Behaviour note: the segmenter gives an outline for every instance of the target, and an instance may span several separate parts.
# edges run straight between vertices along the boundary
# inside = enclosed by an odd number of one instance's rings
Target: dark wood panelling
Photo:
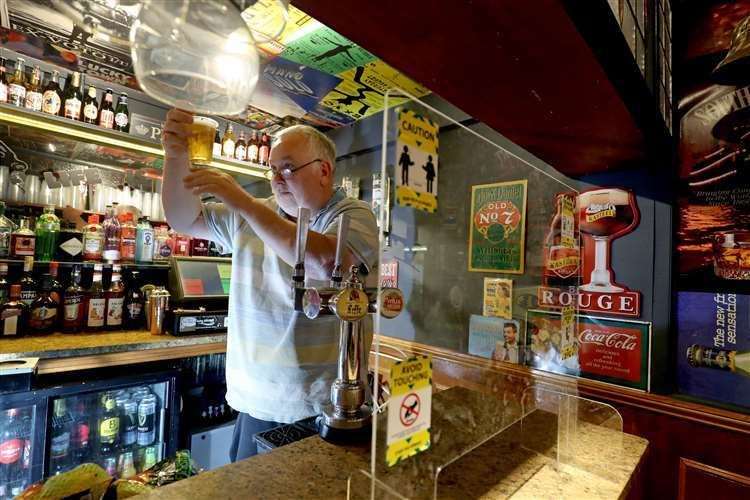
[[[688,459],[681,458],[679,466],[679,500],[703,500],[707,499],[716,500],[738,500],[750,498],[750,477],[737,474]]]

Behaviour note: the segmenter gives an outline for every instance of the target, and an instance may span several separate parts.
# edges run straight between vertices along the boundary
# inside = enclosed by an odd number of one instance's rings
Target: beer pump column
[[[396,316],[403,306],[403,298],[399,289],[385,289],[380,300],[386,306],[376,304],[377,294],[373,290],[369,295],[359,277],[359,266],[352,265],[345,280],[342,270],[350,218],[343,214],[339,217],[335,263],[328,288],[305,288],[304,257],[310,212],[300,208],[298,216],[295,269],[292,280],[295,310],[304,313],[310,320],[322,315],[334,315],[340,320],[339,329],[340,333],[337,377],[331,387],[331,404],[325,407],[319,419],[319,431],[322,438],[332,442],[345,442],[369,440],[373,408],[365,383],[367,372],[367,362],[368,354],[365,350],[365,332],[363,320],[369,313],[375,312],[380,308],[385,317],[391,318]]]

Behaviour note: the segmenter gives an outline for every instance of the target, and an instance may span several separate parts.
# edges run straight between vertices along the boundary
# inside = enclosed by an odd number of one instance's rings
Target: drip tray
[[[257,446],[258,454],[266,453],[274,449],[300,440],[314,435],[318,433],[317,423],[316,421],[318,417],[314,416],[291,424],[284,424],[274,428],[255,434],[254,438]]]

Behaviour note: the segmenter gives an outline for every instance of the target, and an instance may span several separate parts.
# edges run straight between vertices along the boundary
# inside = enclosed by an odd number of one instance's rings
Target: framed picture
[[[512,294],[513,280],[502,278],[490,278],[484,277],[484,283],[483,306],[483,315],[512,319]]]
[[[523,342],[521,338],[519,321],[471,314],[468,353],[490,359],[515,363],[523,363]]]
[[[472,186],[470,231],[469,238],[469,271],[492,272],[518,274],[524,273],[525,232],[527,179],[507,182]]]

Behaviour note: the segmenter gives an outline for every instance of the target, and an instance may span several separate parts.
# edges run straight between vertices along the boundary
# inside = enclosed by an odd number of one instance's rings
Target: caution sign
[[[431,398],[432,392],[432,364],[430,356],[420,356],[396,363],[391,367],[389,382],[391,389],[391,396],[388,402],[387,437],[386,461],[388,466],[392,466],[430,447]]]
[[[398,133],[396,147],[397,164],[396,169],[396,200],[399,205],[414,208],[432,213],[437,210],[438,145],[438,138],[439,128],[435,122],[410,110],[399,111],[398,122]]]

